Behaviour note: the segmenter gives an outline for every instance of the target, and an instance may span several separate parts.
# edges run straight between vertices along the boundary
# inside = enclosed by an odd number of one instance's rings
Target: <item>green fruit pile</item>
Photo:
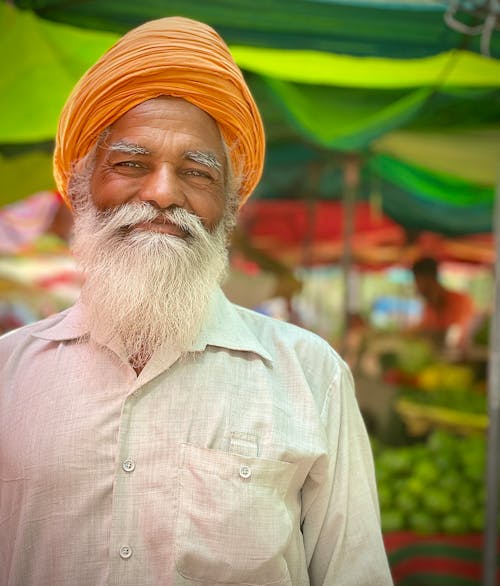
[[[484,436],[461,437],[439,429],[429,435],[425,442],[402,447],[387,447],[373,440],[373,447],[381,513],[382,529],[386,532],[409,530],[422,534],[461,534],[482,531],[484,527],[485,504],[486,444]]]

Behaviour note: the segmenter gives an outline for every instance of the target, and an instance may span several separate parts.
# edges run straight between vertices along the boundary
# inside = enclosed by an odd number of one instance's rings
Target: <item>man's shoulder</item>
[[[328,342],[317,334],[298,325],[262,314],[253,310],[235,305],[235,308],[240,318],[246,325],[249,329],[270,352],[277,346],[282,350],[288,349],[300,355],[309,354],[314,355],[318,354],[324,358],[326,354],[333,358],[340,358]]]
[[[285,389],[291,384],[301,386],[301,381],[306,384],[305,388],[314,396],[318,406],[323,405],[326,397],[325,393],[329,389],[338,388],[345,376],[349,377],[349,368],[346,363],[329,342],[317,334],[297,325],[270,317],[248,309],[235,306],[236,310],[241,321],[253,336],[258,340],[260,345],[272,361],[271,367],[277,377],[281,377],[285,382]]]
[[[470,297],[468,293],[467,292],[454,289],[445,289],[445,293],[446,297],[453,299],[470,299]]]
[[[0,336],[0,352],[8,351],[23,343],[34,335],[42,332],[52,327],[63,320],[72,308],[68,308],[60,312],[51,315],[47,317],[7,332]]]
[[[453,290],[449,289],[451,290],[447,290],[447,299],[446,301],[447,305],[452,307],[452,309],[463,310],[467,310],[472,311],[474,304],[472,297],[468,293],[463,291]]]

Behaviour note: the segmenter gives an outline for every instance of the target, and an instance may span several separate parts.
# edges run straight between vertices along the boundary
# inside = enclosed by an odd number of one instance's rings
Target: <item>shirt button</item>
[[[247,479],[250,478],[252,472],[250,467],[246,465],[242,465],[239,470],[239,474],[241,478]]]
[[[129,546],[125,546],[127,545],[123,546],[122,546],[119,551],[119,554],[122,559],[127,559],[131,557],[132,555],[132,548]]]
[[[135,468],[135,463],[133,460],[128,458],[129,459],[124,460],[122,464],[122,469],[126,472],[132,472]]]

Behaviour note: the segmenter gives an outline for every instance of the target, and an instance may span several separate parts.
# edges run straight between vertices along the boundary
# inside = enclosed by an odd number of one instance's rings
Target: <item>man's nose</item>
[[[172,206],[183,207],[185,201],[185,197],[181,183],[174,170],[169,166],[164,164],[152,169],[145,177],[140,189],[139,198],[142,201],[147,202],[161,209],[166,209]]]

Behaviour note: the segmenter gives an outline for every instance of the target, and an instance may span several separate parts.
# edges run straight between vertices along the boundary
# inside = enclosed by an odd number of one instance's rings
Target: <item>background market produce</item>
[[[397,347],[395,362],[398,368],[407,375],[415,375],[420,372],[432,362],[434,358],[435,350],[434,345],[427,339],[416,336],[414,337],[408,337],[401,339]]]
[[[484,435],[462,437],[437,429],[423,442],[401,447],[387,447],[373,439],[373,443],[383,531],[387,532],[409,530],[422,534],[465,534],[484,530],[486,448]]]
[[[417,373],[411,386],[400,386],[395,407],[405,424],[410,435],[416,436],[428,433],[432,428],[443,428],[464,434],[484,432],[488,426],[486,381],[477,377],[473,365],[463,364],[449,364],[442,362],[434,362],[425,367]]]
[[[442,362],[434,362],[424,367],[417,372],[415,378],[415,386],[420,389],[431,393],[436,392],[444,392],[448,391],[453,392],[471,390],[474,384],[475,374],[471,366],[464,364],[453,364]]]

